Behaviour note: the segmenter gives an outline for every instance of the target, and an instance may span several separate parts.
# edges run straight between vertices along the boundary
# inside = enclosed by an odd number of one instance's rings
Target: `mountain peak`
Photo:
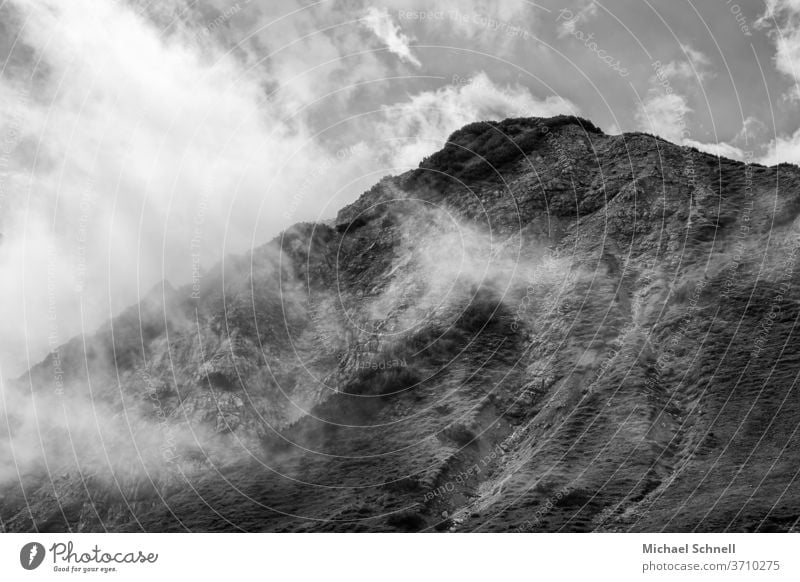
[[[604,135],[602,131],[589,121],[573,116],[562,116],[547,118],[510,118],[499,122],[489,121],[482,121],[469,124],[451,134],[443,148],[420,162],[419,169],[412,173],[412,179],[433,173],[448,177],[469,181],[499,175],[501,169],[548,142],[548,134],[558,133],[569,128],[586,135]]]
[[[335,226],[299,224],[251,254],[205,273],[199,300],[190,302],[185,288],[113,320],[96,335],[58,350],[66,396],[79,411],[90,406],[73,387],[92,385],[91,404],[131,419],[137,447],[119,437],[110,467],[89,424],[72,431],[97,458],[98,490],[84,496],[79,465],[53,467],[66,478],[43,488],[34,473],[24,485],[33,497],[0,490],[0,518],[10,529],[143,529],[349,530],[582,530],[656,529],[668,514],[673,530],[692,530],[710,523],[741,529],[785,529],[796,520],[796,508],[776,504],[797,464],[793,456],[752,455],[747,470],[765,477],[760,487],[775,494],[753,497],[749,482],[741,479],[741,452],[726,446],[733,438],[756,451],[766,420],[777,434],[794,434],[797,407],[785,406],[797,359],[785,346],[798,343],[786,288],[800,284],[800,270],[788,268],[800,206],[798,173],[722,159],[643,134],[608,135],[578,117],[480,122],[464,126],[415,170],[383,179],[337,215]],[[238,495],[215,497],[216,518],[181,479],[202,483],[203,491],[227,493],[235,483]],[[52,361],[33,370],[39,393],[52,379]],[[170,464],[138,453],[160,447],[168,440]],[[721,483],[746,504],[717,504]],[[152,486],[143,492],[136,467],[144,463]],[[57,449],[63,435],[54,428],[43,447]],[[70,507],[103,507],[66,515],[60,510],[66,497]],[[537,510],[548,516],[540,524],[524,525]],[[101,483],[115,483],[119,494],[106,495]],[[761,411],[750,416],[754,397]]]

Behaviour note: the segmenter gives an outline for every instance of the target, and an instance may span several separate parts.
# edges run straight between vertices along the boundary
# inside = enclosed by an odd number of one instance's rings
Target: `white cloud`
[[[740,148],[725,142],[705,143],[690,138],[690,122],[687,118],[693,111],[686,96],[675,89],[677,85],[686,86],[686,82],[696,79],[701,81],[707,76],[711,61],[706,55],[687,44],[680,45],[688,60],[675,60],[657,67],[656,72],[650,80],[650,87],[644,100],[639,103],[635,117],[639,129],[659,136],[679,145],[690,146],[712,154],[735,159],[744,159],[744,152]]]
[[[656,89],[651,89],[646,99],[640,103],[636,115],[636,119],[639,129],[657,135],[675,143],[682,143],[686,125],[686,116],[692,111],[684,96],[674,93],[662,93]]]
[[[372,155],[381,152],[393,164],[412,166],[440,146],[451,132],[474,120],[575,112],[571,103],[555,97],[537,99],[520,86],[497,87],[483,74],[461,84],[410,96],[407,101],[382,110],[362,127],[350,120],[347,136],[374,146],[333,161],[301,110],[318,98],[341,100],[342,112],[348,106],[345,92],[325,96],[349,84],[386,75],[389,67],[373,54],[336,59],[365,49],[364,38],[345,26],[319,35],[320,18],[335,18],[330,4],[279,23],[229,54],[223,45],[239,34],[235,20],[268,22],[272,19],[253,3],[242,7],[232,19],[205,34],[203,15],[185,14],[166,32],[124,3],[98,3],[87,0],[14,0],[14,7],[26,22],[19,44],[40,60],[41,73],[27,100],[16,97],[31,71],[20,68],[24,76],[0,78],[0,101],[11,104],[0,112],[0,139],[14,131],[16,145],[2,176],[2,211],[0,215],[0,315],[8,332],[0,335],[0,364],[6,376],[16,375],[43,356],[52,340],[56,345],[82,331],[91,332],[102,321],[134,302],[163,277],[178,285],[190,280],[193,260],[190,244],[199,227],[201,264],[209,266],[227,254],[260,244],[293,222],[326,218],[390,170]],[[393,27],[400,54],[408,39]],[[51,304],[56,314],[55,325],[48,314]]]
[[[44,355],[53,326],[57,344],[83,330],[91,332],[100,322],[136,300],[163,277],[177,284],[189,282],[195,250],[206,268],[230,252],[241,252],[263,242],[293,222],[319,218],[320,197],[297,197],[298,186],[330,157],[301,119],[286,116],[297,107],[297,92],[266,99],[264,69],[245,70],[239,61],[207,46],[200,51],[195,32],[177,28],[168,35],[124,4],[86,1],[16,0],[14,4],[26,23],[20,40],[40,62],[39,73],[26,101],[15,97],[31,75],[28,68],[19,78],[0,78],[0,100],[13,104],[0,121],[0,139],[15,131],[15,143],[3,181],[0,257],[0,316],[8,333],[0,334],[3,374],[14,375]],[[332,192],[363,171],[354,155],[326,174],[324,192]],[[191,249],[192,238],[199,235],[200,247]]]
[[[575,33],[577,25],[588,21],[597,15],[598,9],[594,0],[590,0],[584,3],[584,6],[574,15],[571,10],[566,9],[562,9],[558,19],[560,22],[558,29],[558,37],[561,38]]]
[[[399,27],[392,19],[387,9],[383,8],[370,7],[367,11],[366,15],[363,20],[364,25],[371,31],[388,47],[389,51],[397,55],[400,59],[417,67],[421,67],[421,63],[411,52],[409,45],[411,39],[401,31]]]
[[[766,125],[754,116],[748,116],[744,121],[741,129],[735,136],[734,141],[743,143],[746,146],[752,147],[752,144],[759,140],[765,134],[767,129]]]
[[[800,12],[800,0],[765,0],[765,10],[760,19],[761,20],[777,17],[782,12],[788,10]]]
[[[769,145],[767,149],[767,153],[761,158],[760,163],[770,166],[783,162],[787,162],[800,165],[800,128],[791,135],[780,137],[776,137]]]
[[[687,127],[687,117],[692,111],[685,96],[673,92],[661,93],[658,89],[652,88],[647,97],[639,106],[636,117],[639,129],[659,136],[678,145],[693,147],[712,154],[738,160],[744,160],[745,154],[741,148],[725,142],[711,143],[705,143],[689,138],[690,133]]]
[[[391,169],[374,158],[377,152],[391,165],[412,166],[442,145],[449,133],[474,120],[575,112],[575,107],[560,98],[537,99],[521,86],[497,87],[484,75],[435,91],[422,92],[378,113],[361,127],[351,119],[347,136],[375,148],[361,148],[339,160],[323,146],[305,113],[293,115],[317,98],[338,99],[345,112],[348,96],[324,96],[351,83],[386,76],[389,67],[372,53],[356,59],[335,57],[363,51],[365,38],[346,27],[318,35],[319,19],[337,16],[309,10],[258,35],[257,46],[243,45],[233,54],[217,43],[238,34],[234,18],[205,34],[203,15],[187,15],[166,32],[124,3],[96,3],[89,0],[15,0],[13,5],[26,22],[20,41],[40,62],[42,72],[24,100],[16,96],[31,72],[22,67],[23,76],[0,78],[0,101],[11,104],[0,112],[0,140],[14,131],[16,145],[2,176],[2,211],[0,215],[0,313],[7,333],[0,334],[0,367],[10,377],[42,358],[51,343],[60,344],[81,331],[90,332],[105,319],[131,304],[164,277],[179,285],[191,279],[194,250],[199,250],[202,264],[207,267],[229,253],[248,250],[294,222],[328,217]],[[243,20],[265,22],[271,18],[249,3],[234,15]],[[199,229],[200,249],[189,246]]]
[[[398,20],[409,22],[410,26],[418,26],[435,39],[438,33],[450,43],[456,36],[458,41],[468,40],[471,48],[489,49],[490,53],[496,55],[512,52],[519,39],[531,39],[535,34],[535,28],[538,22],[537,13],[549,17],[548,13],[532,7],[527,0],[504,0],[500,2],[487,2],[483,0],[438,0],[434,5],[428,0],[385,0],[381,3],[392,11]],[[426,14],[423,19],[419,14]],[[536,46],[529,42],[531,48]]]
[[[766,0],[765,11],[756,23],[758,27],[768,29],[775,46],[775,66],[778,71],[791,78],[793,86],[789,93],[789,97],[800,100],[800,85],[798,85],[798,72],[797,63],[800,63],[800,0]]]
[[[695,67],[706,67],[712,64],[709,57],[700,51],[694,48],[687,43],[681,43],[681,48]]]
[[[382,152],[392,165],[401,170],[416,167],[422,158],[441,148],[450,134],[468,123],[478,120],[499,120],[509,117],[551,116],[559,114],[577,114],[577,107],[567,100],[556,96],[540,99],[530,94],[527,88],[519,86],[499,86],[490,80],[486,73],[482,72],[461,83],[451,84],[437,90],[424,92],[414,95],[410,100],[383,108],[381,121],[373,125],[377,148],[383,143]]]
[[[650,87],[644,100],[639,103],[635,117],[639,130],[655,134],[675,143],[682,144],[689,134],[687,117],[692,111],[687,96],[678,91],[678,87],[687,88],[692,80],[703,81],[708,75],[711,62],[707,56],[686,43],[681,43],[681,48],[688,60],[673,60],[665,64],[656,62],[655,73],[650,79]],[[713,146],[719,150],[718,145]]]
[[[756,24],[759,28],[767,28],[775,45],[776,53],[774,58],[776,69],[781,73],[789,77],[793,82],[793,86],[788,93],[788,97],[794,100],[800,99],[800,86],[798,82],[798,69],[796,65],[800,62],[800,0],[767,0],[765,10]],[[800,128],[792,134],[776,137],[768,144],[766,153],[759,161],[766,165],[773,165],[783,162],[800,164]]]
[[[686,82],[695,80],[702,81],[709,77],[712,73],[710,69],[711,62],[710,58],[700,51],[685,43],[681,43],[680,47],[686,57],[686,60],[679,59],[673,60],[659,68],[659,74],[662,79],[667,79],[678,82]]]
[[[740,148],[724,142],[712,143],[705,143],[690,139],[685,139],[682,145],[694,147],[702,151],[715,155],[737,160],[744,161],[745,157],[744,151]]]
[[[382,92],[388,85],[374,83],[358,86],[362,82],[389,76],[390,66],[380,53],[368,50],[374,48],[371,35],[358,34],[364,23],[353,22],[354,7],[337,2],[309,4],[295,0],[271,0],[267,3],[240,3],[243,7],[228,23],[231,30],[221,26],[214,29],[214,35],[223,34],[222,41],[246,56],[253,73],[262,74],[273,98],[284,104],[286,111],[297,112],[320,100],[315,108],[325,107],[326,115],[336,115],[348,108],[355,92]]]

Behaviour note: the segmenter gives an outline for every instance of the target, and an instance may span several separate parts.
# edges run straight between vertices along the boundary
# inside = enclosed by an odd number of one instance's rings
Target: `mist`
[[[237,18],[270,19],[249,3],[233,13],[187,10],[179,1],[141,12],[135,4],[17,0],[0,8],[0,14],[14,39],[0,83],[0,98],[11,105],[0,112],[0,134],[5,137],[0,178],[0,268],[7,275],[0,279],[0,375],[2,398],[0,402],[0,483],[6,485],[44,476],[51,482],[76,476],[95,479],[128,495],[145,480],[152,486],[187,479],[194,471],[251,457],[258,443],[183,417],[161,399],[166,370],[150,375],[143,321],[131,343],[138,359],[122,366],[115,351],[97,356],[90,342],[95,333],[126,334],[106,322],[130,306],[165,297],[174,285],[189,299],[215,269],[226,270],[226,257],[243,255],[299,221],[329,221],[339,209],[385,175],[404,172],[441,147],[448,135],[470,120],[575,112],[575,105],[561,97],[536,98],[523,85],[497,85],[483,72],[467,78],[444,78],[444,87],[419,91],[349,122],[346,130],[319,123],[311,103],[326,98],[343,107],[356,90],[347,85],[388,72],[395,66],[366,53],[317,76],[299,75],[336,54],[384,43],[363,26],[356,46],[333,47],[318,37],[309,41],[317,50],[286,53],[276,48],[268,60],[259,55],[260,43],[276,44],[287,31],[239,45],[230,38]],[[520,282],[530,270],[511,259],[485,253],[497,240],[438,211],[430,211],[425,219],[437,234],[423,236],[412,223],[401,225],[408,244],[399,247],[401,276],[368,305],[376,319],[396,309],[405,285],[420,285],[413,309],[402,311],[401,327],[460,304],[476,286],[490,286],[511,305],[520,295]],[[154,303],[151,316],[191,343],[193,337],[208,340],[190,314],[175,312],[168,301]],[[194,372],[200,383],[208,379],[212,355],[229,353],[233,367],[245,360],[231,338],[213,337]],[[342,316],[318,319],[333,352],[352,333]],[[288,392],[292,399],[286,419],[295,421],[317,404],[319,395]],[[445,260],[449,249],[461,249],[461,263]],[[332,293],[315,299],[322,305],[338,304]],[[298,19],[293,35],[314,23]],[[299,293],[283,300],[298,305],[306,299]],[[35,375],[23,374],[44,360]],[[270,262],[292,262],[275,254]]]
[[[328,219],[381,176],[406,170],[442,144],[448,134],[473,118],[500,119],[509,115],[546,115],[575,109],[568,101],[534,98],[523,86],[500,87],[483,75],[453,81],[446,89],[423,91],[347,124],[348,134],[335,125],[319,127],[313,105],[320,99],[344,105],[354,94],[347,84],[391,68],[371,54],[326,66],[310,86],[308,75],[295,73],[330,60],[327,51],[342,55],[349,47],[327,44],[303,53],[276,49],[265,62],[256,52],[259,42],[277,43],[281,37],[273,35],[233,45],[230,36],[237,19],[266,18],[254,3],[212,18],[174,3],[146,13],[124,3],[61,2],[16,0],[1,9],[15,40],[12,63],[0,80],[0,98],[13,105],[1,113],[8,153],[3,159],[0,268],[15,275],[0,282],[0,312],[7,324],[0,341],[5,377],[16,377],[74,334],[89,332],[165,279],[179,286],[229,253],[240,253],[261,244],[296,221]],[[364,28],[358,41],[367,46],[378,41]],[[314,21],[292,20],[297,33]],[[319,34],[303,42],[323,42]]]

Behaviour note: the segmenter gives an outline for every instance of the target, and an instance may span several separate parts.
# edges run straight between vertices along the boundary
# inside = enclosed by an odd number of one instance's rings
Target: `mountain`
[[[175,289],[164,281],[139,303],[92,334],[71,340],[13,384],[16,400],[6,400],[8,431],[0,480],[0,523],[6,531],[783,531],[795,529],[800,516],[798,350],[800,168],[786,164],[770,168],[720,158],[645,134],[606,135],[585,119],[564,116],[473,123],[452,134],[445,146],[410,172],[383,179],[327,224],[298,224],[245,256],[228,257],[189,286]]]

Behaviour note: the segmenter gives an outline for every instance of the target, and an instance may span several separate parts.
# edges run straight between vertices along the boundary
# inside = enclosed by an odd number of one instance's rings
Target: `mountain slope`
[[[769,168],[722,159],[642,134],[606,135],[583,119],[559,117],[470,124],[451,136],[445,148],[401,176],[384,179],[327,224],[299,224],[245,257],[230,257],[203,277],[200,292],[160,285],[145,300],[90,337],[74,339],[16,383],[36,404],[12,409],[10,432],[37,442],[29,457],[4,470],[0,514],[5,530],[486,531],[784,531],[797,527],[799,403],[797,386],[798,228],[800,169],[786,165]],[[47,432],[32,430],[47,418]]]

